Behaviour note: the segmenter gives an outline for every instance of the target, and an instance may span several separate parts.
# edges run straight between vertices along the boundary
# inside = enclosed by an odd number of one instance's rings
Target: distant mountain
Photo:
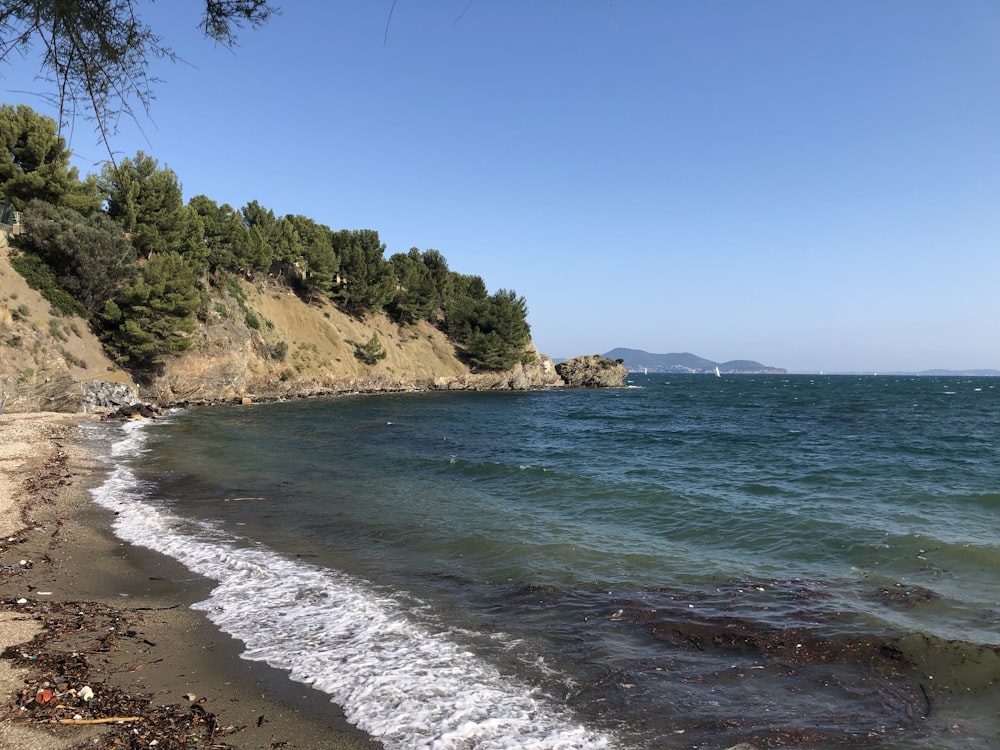
[[[918,375],[925,376],[944,376],[951,377],[955,376],[970,377],[996,377],[1000,376],[1000,371],[993,369],[948,370],[944,369],[934,369],[919,372]]]
[[[919,377],[1000,377],[1000,370],[988,369],[970,369],[962,370],[934,369],[919,371],[901,371],[897,370],[891,371],[826,371],[825,375],[852,376]],[[809,372],[804,372],[800,374],[816,374]]]
[[[722,374],[786,374],[786,369],[767,366],[753,360],[733,360],[725,362],[715,362],[690,353],[678,353],[656,354],[640,350],[624,348],[616,348],[602,355],[610,359],[621,359],[625,367],[630,371],[646,371],[656,373],[714,373],[717,366]]]

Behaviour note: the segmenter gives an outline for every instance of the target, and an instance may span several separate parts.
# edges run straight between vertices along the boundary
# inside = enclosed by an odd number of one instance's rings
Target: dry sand
[[[292,682],[276,670],[238,658],[242,645],[222,633],[187,605],[205,597],[213,582],[197,578],[175,561],[117,540],[110,531],[112,516],[91,501],[86,490],[100,482],[106,467],[89,456],[76,428],[83,416],[59,414],[0,415],[0,653],[0,748],[187,748],[191,747],[278,750],[371,750],[381,745],[349,724],[323,694]],[[84,701],[83,682],[95,692],[92,700]],[[129,721],[96,722],[108,718]]]

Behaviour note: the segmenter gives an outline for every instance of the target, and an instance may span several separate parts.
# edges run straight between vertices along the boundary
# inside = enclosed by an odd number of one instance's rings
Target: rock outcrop
[[[82,384],[82,409],[89,412],[94,411],[101,411],[118,410],[124,407],[131,407],[139,403],[136,387],[130,384],[110,381],[95,381]]]
[[[573,387],[596,388],[607,388],[624,387],[628,372],[620,360],[612,360],[599,355],[587,355],[561,362],[554,367],[567,386]]]
[[[566,385],[557,372],[552,360],[547,356],[539,354],[532,348],[535,359],[528,364],[519,364],[510,370],[497,372],[470,373],[457,377],[442,377],[435,380],[431,387],[438,390],[529,390],[552,387],[558,387]]]

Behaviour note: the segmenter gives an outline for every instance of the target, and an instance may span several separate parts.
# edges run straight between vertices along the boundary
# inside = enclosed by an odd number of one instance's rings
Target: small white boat
[[[721,377],[721,373],[719,368],[717,365],[715,368],[715,373],[716,377]]]

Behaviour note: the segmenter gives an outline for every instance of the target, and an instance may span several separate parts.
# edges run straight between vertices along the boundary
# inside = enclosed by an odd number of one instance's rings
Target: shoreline
[[[93,503],[88,491],[102,482],[110,467],[91,456],[78,427],[89,416],[77,414],[32,413],[0,415],[0,653],[0,691],[5,699],[0,714],[0,745],[24,748],[71,748],[94,740],[96,747],[113,747],[115,738],[140,736],[163,747],[195,746],[241,750],[256,748],[371,750],[382,745],[349,723],[325,694],[289,680],[284,672],[238,658],[243,645],[219,630],[190,605],[205,598],[215,582],[195,576],[175,560],[117,539],[112,532],[113,514]],[[110,707],[129,708],[130,722],[97,723],[100,718],[124,718],[121,711],[102,717],[97,714]],[[75,675],[87,680],[96,697],[84,702]],[[76,718],[76,724],[51,724],[52,720]]]

